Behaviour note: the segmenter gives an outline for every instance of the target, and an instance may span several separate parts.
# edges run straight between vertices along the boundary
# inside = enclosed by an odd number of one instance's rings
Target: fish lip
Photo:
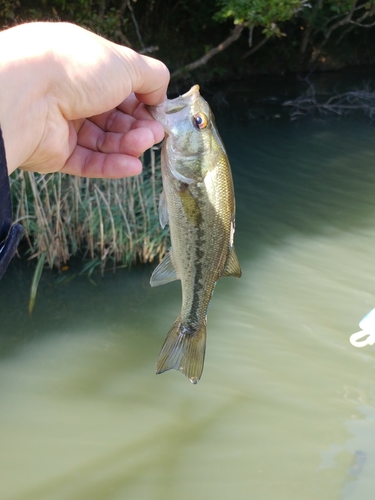
[[[190,88],[190,90],[181,96],[180,97],[185,99],[192,96],[196,97],[200,96],[200,86],[197,84],[196,84]]]
[[[174,99],[166,100],[162,103],[158,105],[152,106],[147,106],[148,109],[153,118],[161,123],[168,132],[171,127],[173,120],[172,116],[182,111],[191,105],[191,102],[200,97],[200,93],[199,91],[200,87],[196,84],[190,88],[190,90]]]
[[[174,99],[172,99],[163,103],[164,104],[167,102],[165,113],[169,115],[181,111],[187,107],[198,98],[200,98],[199,85],[196,84],[188,91],[184,94]]]

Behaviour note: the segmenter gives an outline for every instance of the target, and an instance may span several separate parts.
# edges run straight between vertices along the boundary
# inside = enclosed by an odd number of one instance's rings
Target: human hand
[[[18,167],[25,170],[41,172],[61,172],[81,176],[119,178],[141,173],[142,165],[138,158],[143,152],[154,144],[161,141],[164,135],[163,127],[151,117],[145,106],[158,104],[164,101],[170,74],[164,64],[155,59],[140,55],[128,48],[117,45],[75,25],[64,23],[30,23],[11,28],[0,33],[0,120],[6,151],[9,174]]]

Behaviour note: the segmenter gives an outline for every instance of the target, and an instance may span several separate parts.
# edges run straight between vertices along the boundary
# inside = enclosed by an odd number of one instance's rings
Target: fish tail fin
[[[171,369],[175,369],[180,371],[188,377],[194,385],[198,382],[202,374],[204,362],[206,341],[206,324],[201,325],[198,329],[194,330],[181,324],[180,316],[175,322],[168,333],[159,355],[157,362],[157,375]]]

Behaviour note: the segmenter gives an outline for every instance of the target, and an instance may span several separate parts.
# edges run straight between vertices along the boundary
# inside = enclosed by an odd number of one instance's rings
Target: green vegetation
[[[28,20],[56,20],[71,21],[86,27],[119,43],[128,45],[138,51],[154,55],[166,62],[177,78],[186,78],[193,71],[199,68],[199,80],[227,79],[260,72],[275,73],[316,69],[329,69],[356,64],[367,64],[375,62],[375,39],[373,35],[375,23],[375,0],[204,0],[82,0],[0,0],[0,25],[9,26]]]
[[[267,36],[280,36],[282,33],[277,23],[288,21],[308,3],[304,0],[251,0],[247,1],[237,0],[218,0],[217,4],[222,6],[222,8],[215,17],[216,19],[225,18],[232,18],[235,25],[241,24],[250,29],[258,26],[263,28],[263,33]]]

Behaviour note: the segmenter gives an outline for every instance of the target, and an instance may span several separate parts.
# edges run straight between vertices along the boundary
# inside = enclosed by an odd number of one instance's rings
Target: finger
[[[132,130],[143,129],[147,129],[151,130],[152,133],[154,138],[154,142],[150,147],[162,141],[165,135],[164,128],[161,123],[158,122],[154,120],[137,120],[133,123],[132,128]]]
[[[153,120],[155,120],[149,111],[147,106],[142,103],[135,109],[133,116],[138,119]]]
[[[96,178],[122,178],[140,174],[142,170],[142,164],[140,160],[132,156],[114,153],[109,155],[99,152],[94,152],[78,145],[75,150],[60,172],[78,176]]]
[[[154,119],[148,110],[147,106],[143,103],[138,100],[134,93],[133,93],[119,105],[118,104],[117,109],[138,119],[154,120]]]
[[[144,106],[137,98],[133,92],[124,100],[124,101],[117,106],[117,109],[121,110],[124,113],[129,115],[134,116],[134,114],[139,107],[144,107]]]
[[[136,119],[133,117],[123,113],[116,109],[115,109],[105,113],[88,118],[88,121],[94,124],[103,131],[108,131],[121,133],[125,133],[129,131],[132,127]]]
[[[158,122],[145,120],[135,121],[132,126],[133,128],[126,133],[105,132],[93,122],[86,120],[79,131],[77,141],[79,145],[89,150],[101,152],[109,154],[116,153],[129,154],[136,157],[140,156],[141,154],[156,143],[161,141],[164,135],[164,131],[162,126]]]
[[[116,132],[125,132],[130,129],[135,121],[134,119],[143,120],[155,121],[145,105],[139,102],[135,95],[131,94],[128,98],[123,101],[117,108],[91,117],[90,120],[104,130],[108,130]]]

